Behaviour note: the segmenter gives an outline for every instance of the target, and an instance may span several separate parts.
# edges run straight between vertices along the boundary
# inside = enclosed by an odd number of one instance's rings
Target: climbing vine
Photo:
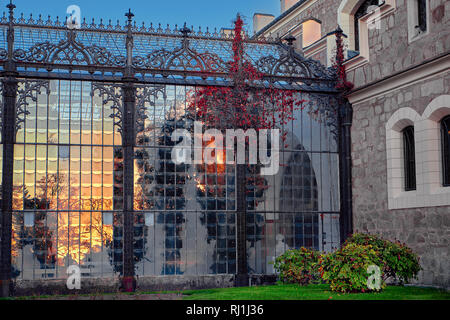
[[[344,53],[343,34],[342,30],[339,28],[336,33],[336,52],[335,61],[333,66],[337,72],[338,80],[336,88],[345,92],[352,90],[354,86],[354,84],[347,80],[346,69],[344,63],[345,58],[344,57]]]
[[[257,130],[281,128],[294,119],[295,110],[301,109],[305,101],[301,99],[299,91],[278,89],[273,86],[267,87],[258,86],[264,79],[263,74],[256,69],[251,62],[245,58],[245,50],[243,36],[243,21],[238,14],[235,24],[233,45],[233,59],[229,64],[229,79],[233,85],[227,87],[209,86],[203,87],[197,91],[190,107],[204,123],[206,127],[211,127],[221,130],[231,128],[238,129],[253,129]]]

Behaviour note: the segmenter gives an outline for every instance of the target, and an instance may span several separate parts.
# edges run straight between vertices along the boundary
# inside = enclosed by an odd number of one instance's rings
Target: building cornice
[[[365,85],[350,92],[347,96],[351,104],[357,104],[377,97],[388,93],[389,92],[411,85],[416,82],[423,81],[442,73],[448,72],[450,69],[450,52],[446,52],[446,53],[425,61],[417,65],[413,66],[384,78]]]

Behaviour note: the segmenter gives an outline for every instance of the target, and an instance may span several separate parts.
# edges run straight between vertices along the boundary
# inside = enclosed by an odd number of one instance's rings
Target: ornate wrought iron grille
[[[126,73],[127,66],[132,68],[137,83],[163,83],[201,85],[230,85],[226,76],[232,56],[232,39],[230,35],[198,31],[194,32],[187,28],[179,29],[144,27],[111,25],[83,23],[81,30],[69,30],[60,21],[55,21],[20,17],[19,20],[13,17],[11,22],[5,15],[0,21],[0,62],[6,62],[8,58],[8,41],[7,30],[11,24],[13,30],[12,59],[19,70],[23,70],[23,74],[39,78],[64,77],[75,80],[98,80],[116,82]],[[246,58],[254,63],[265,76],[265,81],[256,85],[267,85],[271,83],[287,89],[291,88],[315,91],[333,91],[334,76],[332,71],[322,66],[316,61],[302,57],[282,44],[280,39],[263,39],[253,40],[247,37],[245,44]],[[132,43],[129,52],[127,52],[128,43]]]
[[[336,79],[334,71],[296,53],[291,43],[286,44],[280,39],[251,39],[245,35],[245,56],[265,77],[250,84],[256,87],[275,87],[288,90],[297,90],[314,112],[298,111],[294,120],[282,128],[288,135],[288,146],[282,149],[283,168],[278,175],[266,179],[267,191],[262,193],[249,183],[241,193],[236,186],[240,178],[234,166],[176,166],[168,158],[174,145],[169,136],[176,128],[187,128],[192,124],[184,111],[192,93],[204,85],[233,86],[228,74],[232,55],[232,36],[207,30],[194,32],[186,27],[137,26],[129,13],[125,26],[84,21],[80,30],[68,30],[62,22],[14,15],[14,5],[9,4],[9,15],[0,19],[0,66],[2,81],[2,214],[2,279],[18,278],[27,280],[64,278],[66,268],[71,264],[81,265],[85,277],[152,275],[238,273],[238,264],[242,264],[247,273],[272,274],[271,260],[288,249],[305,246],[331,251],[339,245],[340,231],[339,173],[342,126],[348,126],[348,104],[341,110],[343,100],[335,89]],[[244,245],[237,243],[238,234],[246,240]],[[250,171],[245,175],[256,179],[257,173]]]

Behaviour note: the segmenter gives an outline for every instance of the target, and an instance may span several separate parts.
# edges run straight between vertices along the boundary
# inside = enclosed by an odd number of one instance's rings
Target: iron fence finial
[[[6,7],[11,10],[12,10],[17,7],[13,4],[12,0],[10,0],[10,2]]]
[[[13,4],[12,0],[10,0],[10,3],[6,6],[9,10],[9,15],[10,21],[13,21],[14,13],[14,9],[17,7]]]
[[[128,24],[131,25],[132,19],[134,16],[135,15],[131,12],[131,8],[129,8],[129,10],[125,15],[128,19]]]
[[[185,21],[183,28],[178,31],[182,33],[184,37],[187,37],[189,34],[190,32],[191,34],[192,30],[188,28],[186,23]]]
[[[290,35],[284,38],[285,42],[286,40],[288,44],[291,48],[292,47],[294,42],[297,40],[294,36],[290,34]]]

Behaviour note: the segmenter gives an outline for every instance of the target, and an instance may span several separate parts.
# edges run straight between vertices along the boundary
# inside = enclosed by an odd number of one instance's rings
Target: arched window
[[[316,176],[310,156],[301,145],[297,145],[296,149],[301,151],[294,152],[291,156],[285,168],[280,189],[280,208],[283,218],[280,228],[284,229],[281,233],[285,235],[285,242],[289,248],[293,248],[298,249],[302,247],[311,248],[319,250],[319,215],[311,212],[317,212],[319,207],[319,190]]]
[[[375,0],[365,0],[360,6],[354,15],[354,26],[355,34],[354,32],[355,46],[355,51],[360,51],[359,38],[359,19],[366,15],[368,13],[372,11],[372,6],[380,6],[380,2],[383,3],[383,1]]]
[[[414,127],[410,126],[403,129],[403,137],[404,147],[403,145],[404,153],[404,165],[405,187],[405,191],[412,191],[416,190],[416,175],[415,152],[415,148]]]
[[[450,187],[450,115],[441,120],[441,140],[443,171],[443,186]]]

